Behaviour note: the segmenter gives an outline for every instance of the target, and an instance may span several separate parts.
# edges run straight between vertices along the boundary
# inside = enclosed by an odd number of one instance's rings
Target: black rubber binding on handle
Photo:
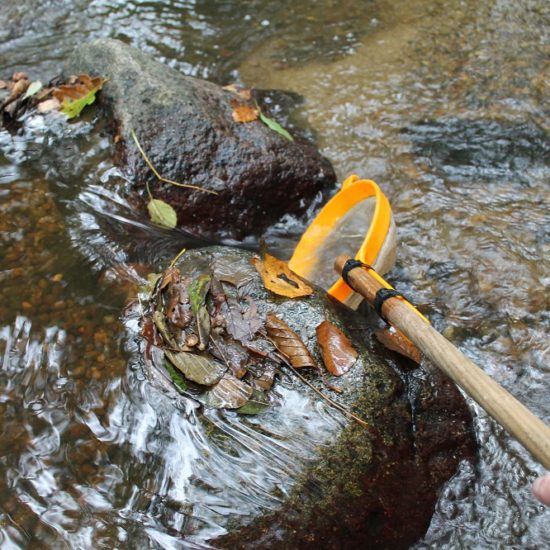
[[[398,291],[394,289],[382,288],[377,291],[375,297],[374,304],[374,308],[376,312],[379,316],[386,324],[390,324],[387,320],[382,313],[382,307],[385,301],[393,297],[397,297],[406,298]]]
[[[349,282],[348,278],[350,270],[360,267],[373,269],[371,266],[360,261],[355,259],[348,259],[345,263],[342,269],[341,277],[349,287],[353,286]]]

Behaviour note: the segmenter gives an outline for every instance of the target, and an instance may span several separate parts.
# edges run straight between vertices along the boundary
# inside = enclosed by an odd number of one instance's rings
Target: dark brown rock
[[[422,367],[411,370],[407,362],[384,350],[375,340],[371,327],[360,314],[326,298],[326,293],[317,291],[310,297],[294,300],[277,297],[265,290],[258,275],[250,264],[250,253],[217,247],[190,251],[183,255],[178,265],[184,275],[194,279],[222,262],[236,272],[249,274],[246,292],[255,302],[261,320],[273,312],[298,334],[318,365],[322,364],[314,328],[327,319],[345,333],[358,353],[357,363],[341,377],[330,377],[330,382],[343,389],[341,395],[327,390],[315,369],[299,369],[310,383],[368,423],[368,427],[345,418],[340,422],[331,421],[332,411],[319,416],[319,411],[329,407],[294,375],[283,367],[269,393],[272,404],[266,412],[253,417],[246,417],[230,412],[217,416],[216,426],[197,439],[208,442],[208,457],[218,456],[214,469],[224,474],[214,480],[207,459],[202,468],[196,463],[192,482],[195,509],[201,510],[200,525],[194,524],[192,514],[182,535],[203,542],[207,539],[214,548],[241,549],[406,549],[427,531],[442,484],[455,474],[459,461],[473,457],[475,449],[469,410],[457,388],[439,372]],[[223,515],[203,506],[213,495],[218,495]],[[199,493],[203,477],[208,480],[208,491]],[[204,525],[216,525],[215,537]],[[207,410],[200,413],[211,419]]]
[[[319,154],[315,147],[306,141],[289,141],[259,121],[236,123],[232,117],[232,102],[245,103],[238,95],[212,83],[186,76],[150,58],[142,52],[116,40],[100,39],[83,45],[77,48],[64,71],[69,74],[84,73],[103,76],[109,80],[100,95],[100,104],[110,112],[116,124],[118,161],[131,177],[130,197],[137,193],[146,198],[145,181],[149,182],[154,196],[171,204],[177,212],[180,227],[205,236],[242,238],[247,235],[257,234],[285,214],[302,214],[315,198],[334,184],[335,174],[329,162]],[[214,195],[161,183],[153,175],[136,148],[129,132],[133,129],[154,165],[163,177],[182,183],[191,183],[219,193]],[[139,201],[139,206],[145,210],[145,201]]]

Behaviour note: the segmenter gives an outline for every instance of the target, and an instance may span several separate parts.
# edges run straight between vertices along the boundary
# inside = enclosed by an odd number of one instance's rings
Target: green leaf
[[[177,215],[174,209],[167,203],[159,199],[153,199],[148,202],[147,208],[152,222],[164,227],[171,228],[175,228],[177,224]]]
[[[178,390],[182,393],[186,393],[188,389],[188,385],[183,377],[175,368],[169,361],[165,361],[164,365],[174,384]]]
[[[42,89],[43,85],[40,81],[33,81],[29,86],[23,98],[24,99],[26,99],[34,95],[39,91]]]
[[[286,130],[278,123],[274,120],[266,116],[260,112],[260,117],[261,121],[265,124],[271,129],[278,133],[290,141],[294,141],[294,140],[290,133]]]
[[[260,413],[269,408],[269,401],[267,397],[263,391],[257,389],[253,389],[253,393],[248,402],[235,411],[241,414],[253,415]]]
[[[175,367],[183,373],[186,378],[199,384],[210,386],[217,383],[222,377],[227,369],[227,367],[215,360],[205,356],[189,352],[173,352],[168,350],[164,350],[165,355]]]
[[[211,279],[210,275],[204,274],[192,281],[188,287],[188,292],[192,311],[195,317],[196,325],[199,338],[199,350],[204,350],[208,344],[211,328],[210,316],[205,304],[206,296],[210,288]]]
[[[94,103],[98,89],[94,88],[87,93],[79,99],[65,99],[62,104],[60,109],[69,119],[77,117],[86,106]]]

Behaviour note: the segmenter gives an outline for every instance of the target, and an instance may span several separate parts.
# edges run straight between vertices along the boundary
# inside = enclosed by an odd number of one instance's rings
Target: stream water
[[[341,179],[352,172],[376,180],[390,198],[399,233],[398,261],[390,276],[402,291],[428,306],[431,321],[480,366],[543,419],[550,423],[550,123],[550,4],[544,0],[367,1],[363,0],[240,1],[3,0],[0,4],[0,79],[19,69],[46,82],[57,73],[76,43],[104,35],[123,39],[180,70],[224,84],[239,82],[249,86],[290,90],[303,96],[302,113],[317,134],[320,149],[333,163]],[[102,185],[120,174],[109,164],[110,141],[91,111],[80,122],[45,129],[42,117],[32,118],[16,136],[0,129],[0,543],[3,548],[179,548],[183,518],[176,485],[189,463],[177,443],[190,437],[155,408],[119,317],[127,297],[108,284],[107,268],[131,269],[131,263],[160,266],[182,246],[179,238],[134,218]],[[530,484],[542,470],[519,445],[472,403],[480,451],[476,463],[462,465],[457,475],[444,487],[429,529],[416,548],[545,548],[550,546],[550,513],[531,498]],[[116,245],[108,240],[109,230],[120,234]],[[296,221],[288,221],[288,233],[296,233]],[[213,495],[210,506],[223,506]],[[82,173],[78,182],[66,174]],[[117,205],[117,216],[107,215]]]

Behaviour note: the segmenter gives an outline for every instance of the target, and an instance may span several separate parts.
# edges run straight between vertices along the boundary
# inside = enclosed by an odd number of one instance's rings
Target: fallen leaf
[[[171,281],[167,288],[168,301],[166,309],[166,317],[171,324],[181,329],[187,327],[192,318],[189,306],[189,298],[187,288],[189,280],[181,277],[177,268],[168,268],[174,270],[171,277]]]
[[[257,120],[259,116],[259,111],[254,107],[247,105],[241,104],[243,105],[237,105],[233,107],[232,117],[235,122],[243,123]]]
[[[252,90],[247,88],[239,88],[238,85],[234,84],[230,84],[230,85],[225,86],[221,89],[237,94],[245,100],[250,100],[252,96]]]
[[[43,87],[42,82],[38,81],[33,81],[29,86],[23,98],[24,99],[26,99],[38,93],[42,88]]]
[[[286,130],[278,123],[274,120],[266,116],[260,111],[259,116],[260,120],[265,124],[271,129],[278,133],[282,136],[291,141],[295,141],[294,140],[290,133]]]
[[[375,335],[380,342],[388,349],[396,352],[410,359],[418,364],[421,364],[421,352],[403,333],[392,328],[385,328],[376,331]]]
[[[254,270],[247,264],[244,265],[240,263],[238,258],[220,258],[215,261],[212,266],[212,270],[217,278],[221,281],[230,283],[237,288],[239,288],[248,284],[254,280]]]
[[[246,300],[249,304],[249,308],[245,312],[243,315],[243,319],[248,323],[251,336],[254,336],[263,326],[262,320],[259,315],[257,305],[255,301],[249,296],[246,296]]]
[[[252,386],[265,391],[270,390],[273,384],[275,376],[277,372],[277,366],[270,362],[263,362],[260,367],[260,369],[257,369],[258,373],[252,373],[253,377],[251,381]]]
[[[169,228],[175,228],[177,224],[177,215],[174,209],[167,203],[159,199],[151,199],[147,205],[147,208],[152,222],[158,225]]]
[[[236,299],[230,297],[226,299],[226,306],[222,305],[221,312],[226,320],[226,329],[229,335],[233,337],[234,339],[243,343],[249,342],[253,337],[256,331],[251,324],[249,320],[245,319],[238,302]]]
[[[212,408],[219,408],[238,409],[247,403],[253,393],[252,387],[227,372],[216,385],[202,396],[202,401],[205,406]]]
[[[22,79],[17,81],[13,87],[12,87],[9,99],[11,101],[15,100],[18,97],[25,92],[26,92],[30,85],[30,80]]]
[[[52,98],[47,100],[43,101],[38,104],[37,111],[40,113],[44,113],[49,112],[53,110],[58,110],[61,105],[61,104],[58,99],[54,98]]]
[[[218,382],[222,378],[228,367],[209,357],[189,352],[173,352],[169,350],[164,350],[165,355],[176,368],[183,373],[186,378],[199,384],[209,386]]]
[[[293,367],[297,368],[308,367],[312,367],[316,368],[316,365],[305,345],[297,334],[285,323],[273,314],[268,314],[266,320],[265,326],[269,338],[271,339],[278,351],[287,357]]]
[[[307,296],[313,294],[313,289],[306,284],[295,274],[289,268],[287,262],[282,261],[266,253],[263,260],[256,256],[252,258],[251,262],[261,276],[265,287],[269,290],[279,295],[291,298]]]
[[[28,74],[22,71],[17,71],[19,72],[15,72],[12,76],[12,80],[15,82],[28,79]]]
[[[237,378],[241,379],[247,374],[247,367],[249,360],[249,353],[241,344],[231,339],[225,340],[222,338],[213,334],[211,338],[213,345],[209,349],[213,356],[224,362],[229,368],[232,374]]]
[[[269,399],[263,391],[257,389],[253,389],[253,392],[247,403],[246,403],[235,411],[241,414],[253,415],[262,412],[268,408],[269,408]]]
[[[69,119],[78,116],[85,106],[92,104],[96,98],[96,93],[101,90],[106,80],[100,77],[91,78],[87,75],[79,75],[73,84],[69,84],[61,85],[53,89],[52,95],[61,102],[61,111],[67,115]]]
[[[207,346],[211,328],[210,316],[207,310],[205,300],[211,283],[211,279],[210,275],[202,275],[191,282],[188,286],[188,292],[191,305],[191,309],[195,317],[196,324],[199,337],[199,349],[204,350]]]
[[[165,361],[164,366],[170,376],[173,383],[180,392],[181,393],[186,393],[188,389],[188,386],[185,380],[179,372],[169,361]]]
[[[340,376],[348,372],[355,362],[358,355],[348,339],[341,331],[330,322],[325,320],[316,329],[317,340],[321,349],[324,364],[329,372],[336,376]]]

